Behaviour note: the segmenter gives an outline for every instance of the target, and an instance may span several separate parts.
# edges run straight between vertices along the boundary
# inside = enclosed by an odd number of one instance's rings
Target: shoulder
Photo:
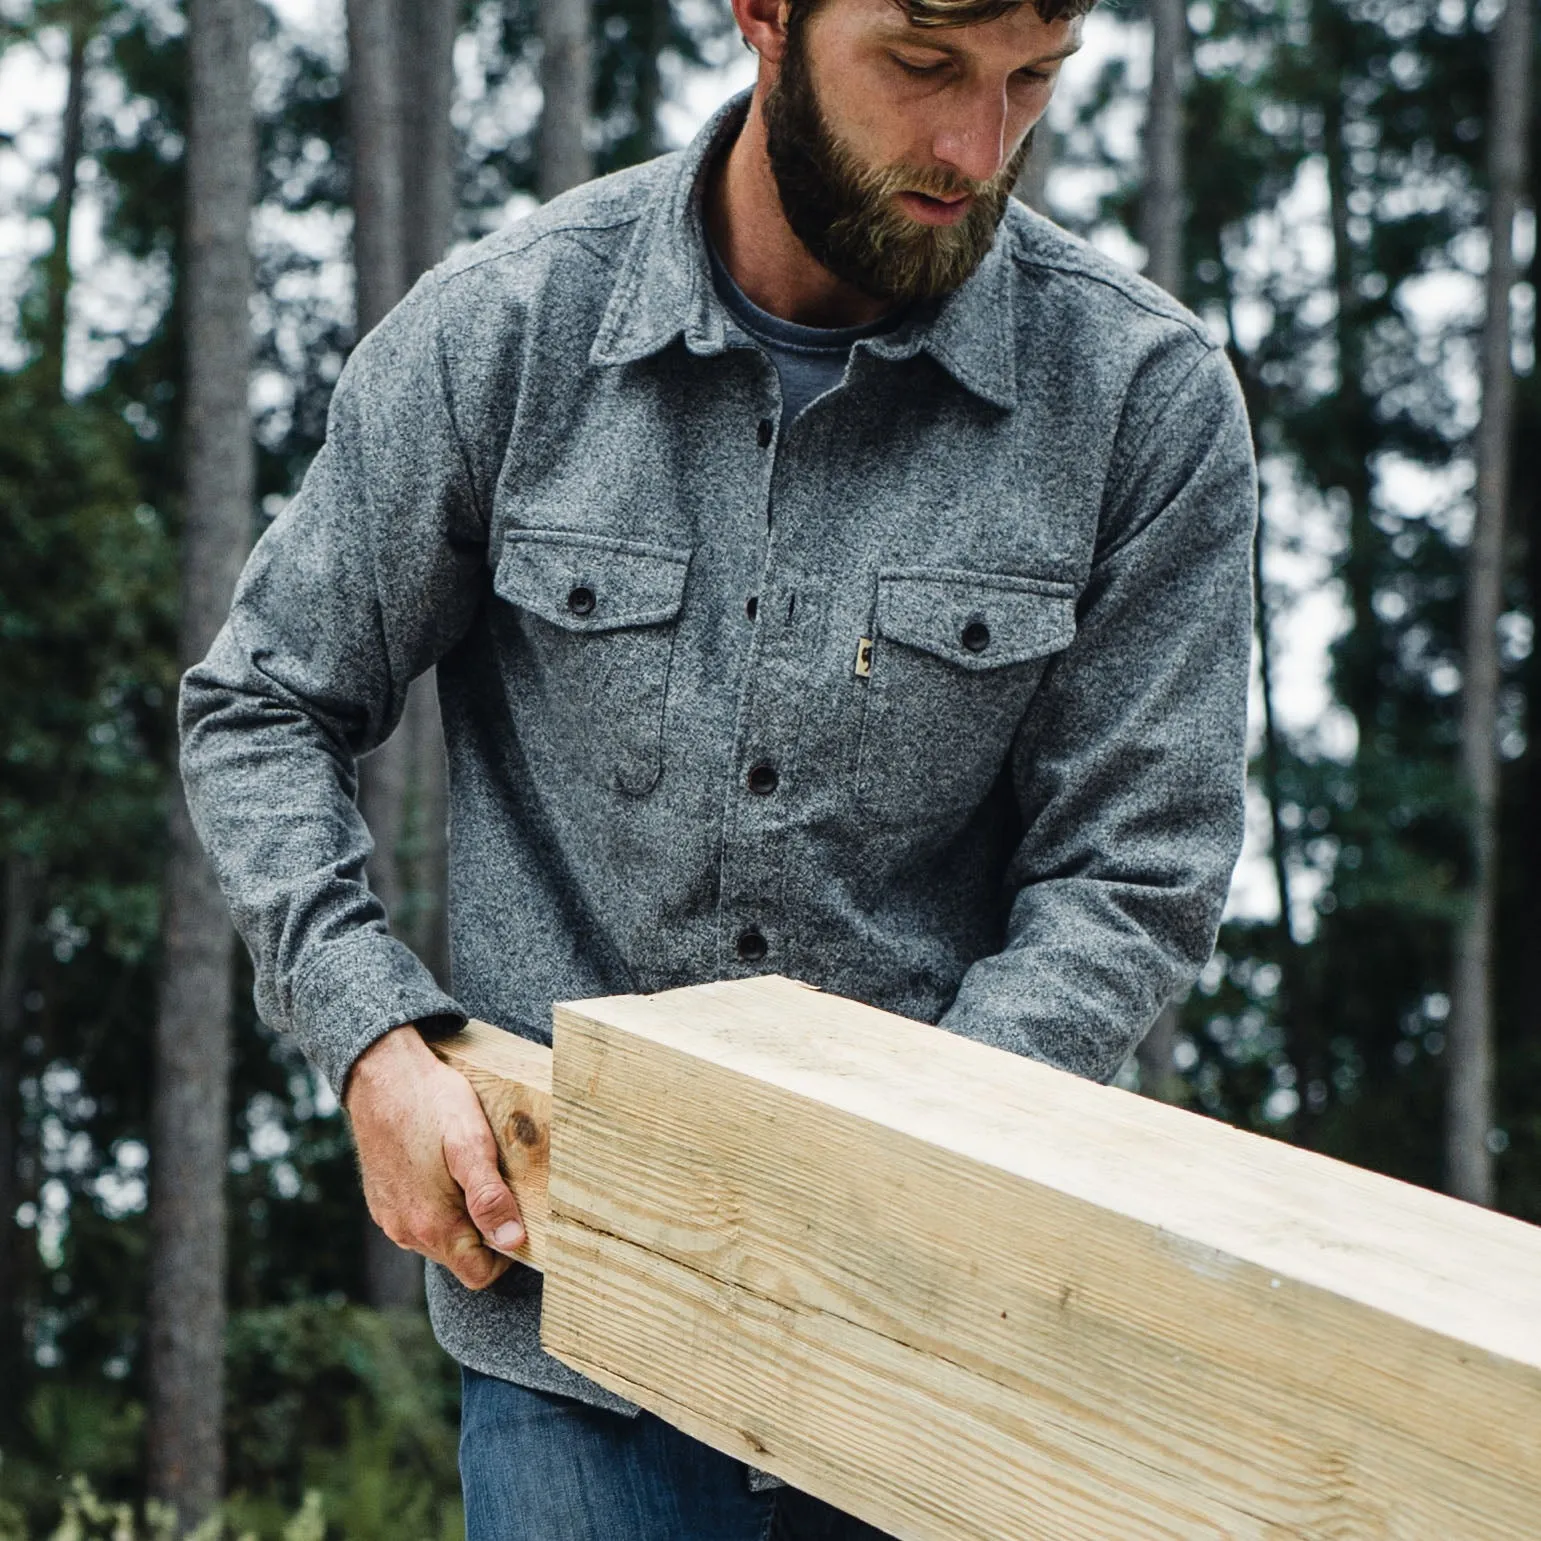
[[[1247,438],[1245,405],[1225,351],[1199,317],[1154,283],[1014,199],[1001,225],[1013,279],[1019,376],[1036,402],[1055,401],[1079,415],[1094,414],[1112,429],[1115,462],[1158,439],[1202,444],[1217,431],[1229,430],[1229,437]]]
[[[1020,288],[1030,293],[1036,306],[1056,320],[1070,322],[1076,326],[1116,326],[1131,333],[1131,341],[1147,342],[1162,338],[1206,353],[1216,345],[1202,321],[1163,289],[1013,197],[1002,220],[1001,233]]]
[[[579,185],[443,261],[434,271],[442,308],[451,313],[460,303],[476,303],[500,287],[528,295],[560,271],[576,279],[571,260],[585,255],[593,261],[579,266],[604,273],[648,206],[671,185],[671,172],[679,151]]]

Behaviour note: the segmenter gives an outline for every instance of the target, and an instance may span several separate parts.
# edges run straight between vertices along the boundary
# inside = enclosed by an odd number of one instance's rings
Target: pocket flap
[[[631,540],[551,530],[512,529],[507,532],[492,584],[497,595],[567,630],[593,632],[660,624],[675,619],[681,609],[690,551]]]
[[[1071,583],[961,570],[910,569],[879,572],[876,628],[879,635],[925,651],[966,669],[981,670],[1029,661],[1064,649],[1075,638],[1075,588]]]

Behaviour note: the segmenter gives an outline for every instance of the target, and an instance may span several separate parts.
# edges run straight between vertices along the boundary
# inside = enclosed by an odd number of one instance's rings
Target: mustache
[[[859,175],[863,193],[883,199],[907,192],[949,201],[962,197],[988,198],[1004,189],[1008,192],[1017,175],[1013,160],[992,178],[980,180],[940,167],[917,167],[901,163],[879,168],[864,169]]]

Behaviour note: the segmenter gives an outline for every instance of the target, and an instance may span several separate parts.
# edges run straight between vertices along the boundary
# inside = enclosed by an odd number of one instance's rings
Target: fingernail
[[[506,1222],[495,1231],[492,1240],[495,1247],[502,1251],[510,1251],[518,1247],[525,1239],[524,1227],[516,1222]]]

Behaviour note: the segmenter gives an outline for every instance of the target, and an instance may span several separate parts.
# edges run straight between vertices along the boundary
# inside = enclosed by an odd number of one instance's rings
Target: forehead
[[[1070,53],[1080,44],[1081,18],[1063,16],[1046,22],[1032,3],[1017,4],[990,16],[990,8],[955,5],[910,6],[903,0],[819,0],[816,11],[821,20],[844,34],[984,60],[1009,54],[1019,63],[1049,55]],[[983,14],[987,19],[949,21],[949,12],[963,18]]]

